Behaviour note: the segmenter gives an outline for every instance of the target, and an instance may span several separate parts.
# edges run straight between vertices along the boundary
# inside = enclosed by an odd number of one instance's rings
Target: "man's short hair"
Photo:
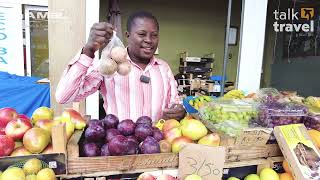
[[[140,11],[136,12],[130,15],[127,21],[127,31],[130,32],[131,32],[132,27],[134,24],[135,19],[140,18],[145,18],[152,19],[155,23],[157,27],[158,31],[159,29],[159,25],[158,21],[154,15],[149,12],[145,11]]]

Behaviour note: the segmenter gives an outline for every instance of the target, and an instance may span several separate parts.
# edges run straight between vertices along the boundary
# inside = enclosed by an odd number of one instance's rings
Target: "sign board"
[[[2,3],[1,1],[0,6],[0,71],[4,71],[9,73],[24,76],[24,66],[23,45],[22,21],[22,13],[21,4],[9,3]]]
[[[251,145],[258,146],[262,146],[266,145],[266,144],[269,139],[272,132],[272,128],[251,128],[243,131],[243,133],[237,138],[235,143],[236,145],[247,146],[253,146]]]
[[[179,153],[179,177],[182,179],[189,175],[194,174],[201,176],[202,180],[221,180],[223,174],[223,170],[225,159],[225,148],[221,146],[217,147],[213,147],[196,144],[187,144]]]

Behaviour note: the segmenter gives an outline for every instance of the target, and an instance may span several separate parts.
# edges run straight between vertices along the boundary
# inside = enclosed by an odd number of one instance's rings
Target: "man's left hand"
[[[185,109],[184,108],[181,104],[173,104],[171,108],[167,108],[163,110],[163,119],[167,120],[168,119],[173,119],[180,120],[184,118],[186,113]]]

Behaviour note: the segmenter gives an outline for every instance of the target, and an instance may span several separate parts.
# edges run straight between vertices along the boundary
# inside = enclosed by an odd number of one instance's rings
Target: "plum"
[[[152,126],[152,119],[150,117],[146,116],[142,116],[138,118],[136,122],[136,125],[141,124],[146,124]]]
[[[118,124],[117,128],[120,133],[125,136],[132,135],[134,133],[136,126],[134,122],[130,119],[127,119],[122,121]]]
[[[108,143],[104,144],[101,148],[101,156],[109,156],[110,154],[108,147]]]
[[[85,143],[83,146],[83,150],[84,156],[89,157],[100,156],[101,152],[100,153],[100,149],[97,144],[90,142],[89,143]]]
[[[100,141],[104,140],[105,136],[105,131],[103,127],[99,125],[95,125],[88,127],[85,131],[85,139],[92,142]]]
[[[153,129],[150,125],[144,124],[141,124],[137,125],[137,126],[135,130],[135,135],[140,142],[145,140],[146,137],[154,135],[153,134]]]
[[[107,114],[109,115],[106,115],[104,119],[101,120],[105,123],[104,124],[106,129],[115,128],[117,128],[117,126],[119,122],[119,118],[116,116],[112,114]]]
[[[88,121],[88,127],[98,125],[102,127],[104,127],[104,124],[102,120],[95,119],[91,119],[93,120]]]
[[[133,143],[139,144],[139,142],[137,138],[135,136],[131,135],[132,136],[127,136],[127,140],[130,141],[135,142]]]
[[[128,146],[127,153],[125,154],[129,155],[138,154],[139,150],[138,144],[133,141],[128,141]]]
[[[111,141],[111,139],[117,135],[118,135],[122,134],[116,129],[113,128],[109,129],[106,131],[106,135],[105,140],[107,142]]]
[[[149,154],[160,153],[160,146],[156,139],[152,138],[154,137],[148,136],[140,145],[140,149],[142,154]]]
[[[110,155],[115,156],[121,155],[125,155],[128,151],[128,141],[126,137],[122,135],[116,135],[115,137],[111,139],[112,140],[108,143],[108,147],[110,154]]]
[[[162,132],[157,128],[155,129],[154,129],[153,133],[153,137],[158,141],[160,141],[164,139],[164,136]]]

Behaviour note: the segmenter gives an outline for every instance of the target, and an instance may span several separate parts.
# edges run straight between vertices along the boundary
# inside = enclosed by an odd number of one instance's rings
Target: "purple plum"
[[[108,143],[108,147],[110,154],[110,155],[115,156],[121,155],[125,155],[127,153],[128,149],[128,141],[126,137],[122,135],[118,135],[111,139],[112,140]]]
[[[136,126],[134,122],[131,119],[127,119],[122,121],[118,124],[117,128],[121,134],[125,136],[132,135],[134,133]]]
[[[102,121],[103,121],[106,129],[115,128],[117,128],[117,126],[119,122],[119,121],[118,117],[112,114],[108,114]]]
[[[152,119],[150,117],[146,116],[142,116],[138,118],[136,122],[136,125],[141,124],[146,124],[152,126]]]
[[[137,126],[135,130],[135,135],[140,142],[144,140],[146,137],[151,136],[153,135],[153,131],[152,127],[146,124],[141,124],[137,125]]]
[[[109,128],[106,132],[106,137],[105,138],[106,142],[112,141],[110,140],[117,135],[118,135],[122,134],[116,129],[112,128],[110,130]]]

